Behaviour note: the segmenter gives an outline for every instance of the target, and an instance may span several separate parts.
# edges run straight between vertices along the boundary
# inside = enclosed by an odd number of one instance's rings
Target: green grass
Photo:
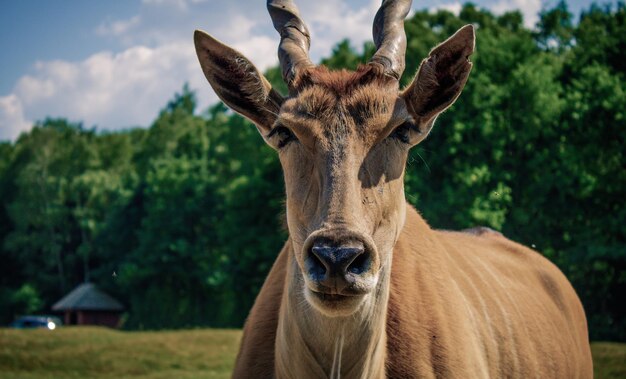
[[[46,330],[20,330],[0,329],[0,379],[74,379],[83,378],[106,379],[110,378],[163,379],[229,378],[241,335],[239,330],[212,330],[208,329],[179,331],[149,332],[125,332],[93,327],[66,327],[51,332]],[[596,379],[626,378],[626,344],[592,343]]]
[[[187,379],[206,378],[229,378],[232,369],[240,338],[242,332],[230,330],[197,330],[154,332],[122,332],[104,328],[90,327],[65,327],[54,331],[40,330],[18,330],[0,329],[0,379],[62,379],[95,378],[100,379],[111,378],[166,379],[175,378]]]
[[[617,343],[597,342],[592,344],[592,350],[594,365],[594,374],[596,379],[607,378],[621,379],[626,378],[626,344]]]

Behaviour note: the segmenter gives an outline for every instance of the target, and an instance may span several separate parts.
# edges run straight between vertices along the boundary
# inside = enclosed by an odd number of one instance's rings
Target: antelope
[[[233,378],[503,378],[589,378],[593,375],[585,312],[573,288],[558,268],[538,253],[483,227],[461,232],[433,230],[405,199],[403,179],[409,149],[425,139],[438,116],[458,98],[473,66],[469,59],[475,48],[474,26],[467,24],[429,53],[409,86],[400,91],[399,79],[403,72],[406,41],[403,23],[411,5],[411,0],[384,0],[374,19],[373,36],[377,50],[369,62],[355,71],[333,70],[313,64],[308,55],[311,37],[291,0],[268,0],[267,8],[280,38],[278,53],[282,75],[289,88],[286,98],[280,95],[246,57],[200,30],[193,35],[198,59],[208,81],[223,102],[254,123],[266,143],[277,151],[284,172],[288,239],[278,255],[246,321]]]

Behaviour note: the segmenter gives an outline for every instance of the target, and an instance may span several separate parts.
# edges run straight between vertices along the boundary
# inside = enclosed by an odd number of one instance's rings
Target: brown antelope
[[[482,227],[468,233],[433,230],[405,200],[403,179],[408,150],[426,138],[437,116],[457,99],[473,66],[468,60],[474,49],[474,28],[468,24],[430,52],[409,87],[399,92],[399,79],[403,71],[406,42],[403,21],[410,8],[411,0],[384,0],[374,20],[374,39],[377,50],[371,61],[354,71],[332,71],[312,63],[308,56],[309,33],[291,0],[269,0],[267,6],[276,30],[280,33],[279,60],[290,93],[284,99],[245,57],[200,30],[195,32],[195,46],[204,74],[220,98],[233,109],[253,122],[267,143],[277,151],[283,168],[286,188],[286,213],[289,237],[268,276],[246,322],[233,376],[237,378],[395,378],[438,377],[465,378],[592,378],[592,365],[585,314],[577,295],[563,274],[543,256]]]

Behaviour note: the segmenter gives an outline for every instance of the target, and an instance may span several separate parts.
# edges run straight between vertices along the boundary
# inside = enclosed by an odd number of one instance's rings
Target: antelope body
[[[268,9],[281,39],[278,56],[290,94],[284,99],[245,57],[201,31],[195,33],[196,50],[205,75],[222,101],[254,123],[267,143],[278,151],[285,178],[288,237],[247,319],[233,378],[502,378],[590,378],[593,374],[585,314],[577,295],[559,269],[537,253],[487,229],[477,228],[464,233],[433,230],[404,199],[403,177],[408,151],[427,136],[437,116],[457,99],[472,68],[468,58],[474,50],[474,30],[469,24],[438,46],[425,58],[412,83],[400,92],[398,81],[404,68],[405,37],[402,23],[412,3],[406,0],[384,0],[374,22],[374,40],[378,49],[371,61],[354,72],[334,71],[315,65],[308,59],[309,33],[290,0],[268,1]]]

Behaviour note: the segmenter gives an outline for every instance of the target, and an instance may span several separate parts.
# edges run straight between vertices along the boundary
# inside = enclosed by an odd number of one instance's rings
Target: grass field
[[[229,378],[241,334],[241,331],[225,330],[201,330],[150,332],[125,332],[93,327],[65,327],[54,331],[42,330],[18,330],[0,329],[0,379],[59,379],[98,378],[174,379]]]
[[[68,327],[53,331],[41,330],[20,330],[0,329],[0,379],[68,379],[88,378],[103,379],[107,378],[170,379],[229,378],[241,334],[239,330],[199,330],[152,332],[124,332],[92,327]],[[594,343],[592,346],[596,378],[626,378],[626,344],[604,343]]]

